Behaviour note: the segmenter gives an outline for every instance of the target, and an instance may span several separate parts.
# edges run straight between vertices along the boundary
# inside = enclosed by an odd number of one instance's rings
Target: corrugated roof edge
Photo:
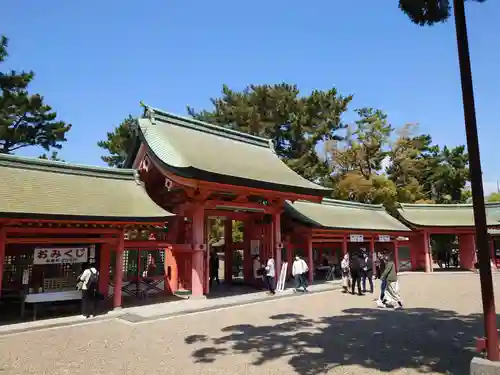
[[[308,201],[300,200],[295,202],[315,204],[318,205],[328,205],[334,207],[340,207],[353,208],[357,209],[375,211],[386,214],[389,217],[400,224],[406,229],[401,228],[401,232],[412,231],[405,224],[393,216],[387,211],[383,205],[361,203],[357,202],[337,200],[328,198],[324,198],[321,204]],[[294,206],[292,202],[286,200],[285,205],[285,209],[294,217],[299,220],[319,227],[328,228],[306,216],[297,210]],[[380,230],[380,232],[386,232],[389,230]],[[337,228],[340,229],[351,229],[349,228]]]
[[[137,171],[130,169],[123,169],[76,164],[59,161],[55,161],[43,159],[17,156],[17,155],[0,154],[0,167],[23,169],[38,170],[47,172],[78,175],[115,179],[132,180],[139,182]]]
[[[370,204],[350,201],[346,201],[327,198],[324,198],[321,203],[321,204],[325,205],[336,206],[340,206],[350,208],[365,209],[378,211],[382,211],[388,214],[385,208],[382,204]]]
[[[412,204],[404,203],[406,204],[401,203],[398,210],[413,209],[468,209],[472,209],[473,205],[468,203],[448,204]],[[500,202],[485,202],[486,208],[500,208]]]
[[[270,139],[253,135],[216,125],[194,119],[173,114],[150,106],[142,103],[144,109],[144,113],[143,117],[148,118],[154,125],[157,120],[197,130],[246,143],[271,149],[274,153],[274,148],[271,140]]]

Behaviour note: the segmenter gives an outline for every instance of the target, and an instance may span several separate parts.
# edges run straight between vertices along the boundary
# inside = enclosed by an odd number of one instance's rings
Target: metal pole
[[[464,4],[464,0],[454,0],[454,13],[461,80],[464,114],[469,160],[470,175],[474,215],[479,262],[480,278],[486,340],[487,358],[492,361],[499,361],[498,336],[496,324],[496,316],[490,257],[482,176],[476,118],[472,77]]]

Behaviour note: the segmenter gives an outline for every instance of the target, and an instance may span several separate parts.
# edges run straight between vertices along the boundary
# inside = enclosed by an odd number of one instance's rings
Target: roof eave
[[[191,179],[203,180],[204,181],[260,189],[297,194],[307,196],[321,197],[326,197],[330,195],[333,190],[321,187],[317,189],[295,186],[281,185],[263,181],[258,181],[231,176],[224,175],[199,169],[193,166],[187,167],[175,167],[164,162],[161,158],[157,156],[145,140],[141,131],[142,140],[145,144],[149,155],[155,163],[159,164],[161,168],[180,177]]]
[[[75,215],[65,214],[30,213],[0,212],[0,218],[16,219],[27,220],[31,219],[36,220],[70,221],[93,222],[106,222],[129,223],[136,223],[140,222],[149,223],[159,223],[164,222],[176,215],[172,213],[169,213],[165,216],[132,216],[128,217],[104,216]]]

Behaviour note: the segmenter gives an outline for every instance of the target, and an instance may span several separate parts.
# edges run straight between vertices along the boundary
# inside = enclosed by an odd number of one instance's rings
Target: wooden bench
[[[48,292],[42,293],[38,293],[28,294],[24,296],[24,300],[22,302],[21,317],[24,318],[26,304],[33,304],[33,320],[36,320],[37,310],[37,305],[44,303],[63,301],[80,300],[82,299],[82,292],[77,290],[68,290],[66,291]]]

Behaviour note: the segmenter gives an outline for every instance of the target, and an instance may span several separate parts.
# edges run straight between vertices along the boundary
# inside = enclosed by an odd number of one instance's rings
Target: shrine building
[[[276,254],[275,260],[277,271],[281,269],[282,260],[281,215],[284,210],[286,201],[306,200],[320,202],[323,197],[331,194],[331,190],[306,180],[285,165],[276,154],[270,140],[187,118],[176,116],[145,105],[144,116],[138,120],[134,147],[129,154],[128,167],[138,169],[149,195],[159,206],[178,215],[168,233],[168,240],[174,244],[190,244],[190,252],[179,252],[174,245],[166,257],[169,268],[168,282],[172,291],[189,289],[194,298],[209,293],[209,258],[207,220],[215,217],[224,218],[226,238],[231,238],[232,226],[236,220],[243,223],[243,242],[240,255],[243,263],[243,280],[251,283],[254,274],[252,258],[259,255],[264,262],[272,254]],[[232,241],[226,241],[224,248],[224,279],[229,284],[233,276],[232,265],[235,254]]]
[[[339,265],[343,255],[347,253],[359,252],[363,250],[369,254],[384,252],[392,253],[396,266],[401,270],[411,270],[410,239],[412,234],[410,229],[393,217],[389,215],[382,205],[367,204],[329,199],[324,198],[322,203],[307,202],[305,201],[287,202],[286,207],[283,231],[286,239],[285,243],[289,254],[288,259],[295,253],[301,253],[309,262],[309,278],[312,283],[315,272],[321,280],[321,269],[328,264],[334,264]]]
[[[285,165],[277,155],[270,140],[188,118],[176,116],[145,105],[144,114],[136,123],[125,169],[103,168],[0,154],[0,177],[5,183],[0,186],[0,300],[1,306],[16,306],[19,302],[36,316],[38,304],[76,300],[81,298],[80,292],[75,290],[76,280],[87,262],[95,263],[100,273],[99,290],[118,309],[129,299],[141,299],[168,294],[189,294],[194,299],[210,293],[210,255],[218,252],[223,255],[223,278],[226,285],[239,281],[254,285],[256,256],[264,263],[273,255],[278,275],[284,262],[291,263],[296,253],[308,261],[310,282],[334,279],[343,254],[364,250],[369,253],[392,252],[398,271],[423,269],[431,273],[433,264],[429,236],[442,233],[458,235],[461,268],[472,269],[475,262],[474,219],[471,205],[432,205],[402,204],[393,217],[382,206],[328,199],[331,190],[306,180]],[[488,204],[487,209],[493,259],[500,259],[500,207],[500,203]],[[224,224],[223,238],[210,237],[215,219]],[[242,238],[233,240],[234,226],[241,228]]]
[[[450,234],[458,236],[460,267],[464,269],[473,269],[477,259],[476,253],[474,217],[472,204],[402,204],[397,213],[398,219],[412,229],[413,233],[411,247],[416,250],[412,252],[412,269],[423,269],[427,272],[432,272],[433,259],[430,244],[431,236],[437,234]],[[495,249],[500,248],[497,238],[500,226],[500,203],[486,203],[487,220],[490,236],[491,255],[495,265],[500,256]]]
[[[57,302],[81,299],[81,294],[74,289],[84,263],[95,262],[100,272],[99,289],[103,294],[112,298],[114,308],[122,305],[122,294],[126,286],[123,279],[124,267],[124,254],[127,249],[149,250],[169,247],[168,243],[159,240],[167,222],[173,215],[153,202],[148,196],[137,172],[133,170],[94,167],[0,154],[0,179],[4,182],[0,186],[0,276],[0,294],[3,313],[11,306],[21,303],[23,312],[26,304],[32,307],[44,302]],[[135,268],[135,277],[140,272]]]

